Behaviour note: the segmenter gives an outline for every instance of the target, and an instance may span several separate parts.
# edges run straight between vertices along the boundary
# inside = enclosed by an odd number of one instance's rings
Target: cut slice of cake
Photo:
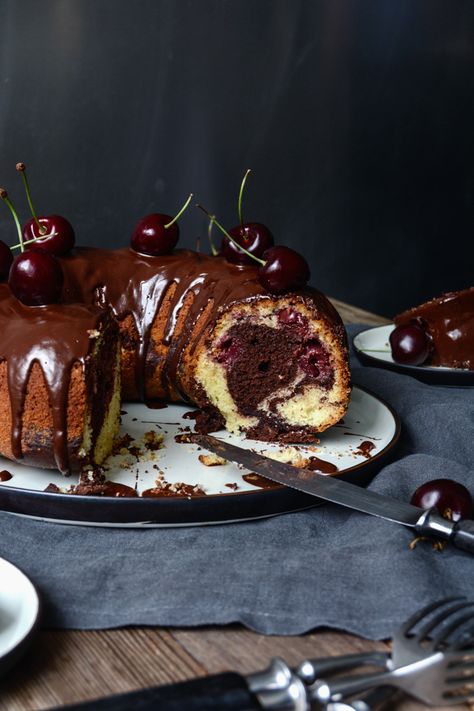
[[[244,432],[248,438],[282,442],[307,442],[342,418],[347,409],[351,387],[344,327],[337,313],[322,295],[314,290],[281,297],[260,297],[232,305],[220,315],[206,341],[199,350],[194,378],[197,384],[194,400],[203,408],[204,416],[197,419],[197,430],[210,431],[220,425],[235,433]]]
[[[403,326],[415,323],[421,327],[429,336],[432,346],[432,351],[427,364],[437,366],[474,370],[474,287],[447,293],[440,296],[395,316],[394,321],[397,326]]]
[[[85,465],[98,465],[108,456],[119,427],[120,399],[119,328],[108,311],[79,304],[58,304],[34,307],[25,306],[11,295],[7,287],[2,285],[0,292],[0,315],[2,326],[2,337],[0,343],[0,455],[27,464],[48,468],[56,468],[65,474],[81,469]]]

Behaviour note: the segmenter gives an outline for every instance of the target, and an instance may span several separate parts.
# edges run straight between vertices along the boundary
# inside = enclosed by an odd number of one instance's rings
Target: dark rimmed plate
[[[15,566],[7,560],[0,558],[0,673],[5,673],[17,660],[25,650],[32,638],[38,624],[40,612],[40,603],[38,594],[34,586],[27,576]]]
[[[153,487],[158,476],[176,487],[180,482],[199,487],[207,495],[173,496],[154,498],[143,497],[83,496],[44,491],[50,483],[64,490],[77,483],[76,479],[63,477],[57,472],[18,465],[4,459],[0,465],[11,472],[12,478],[0,485],[0,508],[12,513],[65,523],[102,526],[143,527],[205,525],[252,519],[298,510],[315,505],[315,498],[267,481],[264,489],[243,478],[250,473],[231,463],[215,466],[205,466],[198,458],[209,454],[186,441],[178,441],[191,422],[183,417],[190,407],[175,404],[158,410],[148,408],[144,405],[126,403],[122,419],[122,433],[130,435],[129,447],[108,460],[108,480],[135,488],[140,494]],[[336,475],[347,481],[365,485],[392,455],[400,433],[400,419],[390,406],[375,395],[359,387],[354,387],[349,408],[342,422],[326,431],[314,445],[281,446],[244,439],[224,431],[217,433],[223,440],[293,462],[299,457],[318,457],[322,469],[337,467]],[[156,441],[150,450],[146,445],[146,431],[162,435],[164,447],[156,451]]]
[[[421,381],[431,384],[466,387],[474,385],[474,370],[468,370],[444,367],[426,366],[413,366],[397,363],[393,360],[389,343],[389,336],[396,325],[391,324],[383,326],[375,327],[362,331],[353,338],[354,348],[359,358],[364,364],[376,367],[384,368],[412,376]]]

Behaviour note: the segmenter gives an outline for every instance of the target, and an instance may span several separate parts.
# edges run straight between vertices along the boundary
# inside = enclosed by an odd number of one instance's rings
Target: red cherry
[[[33,217],[23,226],[23,235],[25,242],[34,239],[37,241],[26,247],[45,251],[57,256],[63,255],[69,252],[74,247],[75,241],[75,236],[73,228],[67,219],[59,215],[50,215],[37,218],[41,226],[40,228]]]
[[[310,269],[305,259],[297,252],[285,246],[276,246],[269,249],[264,253],[263,257],[265,264],[259,268],[258,273],[259,282],[266,290],[275,295],[282,294],[289,291],[299,289],[304,287],[310,278]]]
[[[308,325],[308,319],[299,312],[292,308],[288,307],[283,309],[278,312],[277,317],[280,324],[306,330]]]
[[[6,280],[8,277],[11,265],[13,261],[13,255],[11,249],[2,241],[0,241],[0,280]]]
[[[166,214],[156,213],[151,214],[141,219],[136,225],[131,238],[131,247],[137,252],[153,256],[159,256],[169,254],[174,250],[179,238],[179,228],[176,222],[190,204],[193,194],[191,193],[182,207],[174,218]]]
[[[174,250],[179,238],[179,227],[175,221],[172,225],[173,218],[169,215],[158,213],[153,213],[139,220],[132,234],[131,245],[134,250],[140,253],[155,256],[159,256],[169,254]],[[166,229],[165,225],[169,225]]]
[[[17,256],[12,264],[8,281],[12,293],[23,303],[29,306],[42,305],[59,302],[64,279],[62,269],[58,260],[50,253],[32,249]]]
[[[258,258],[261,258],[266,250],[274,245],[274,240],[273,236],[267,227],[261,223],[253,222],[238,225],[230,229],[229,233],[239,245],[243,246],[246,250]],[[237,264],[254,264],[254,260],[238,248],[228,237],[224,235],[221,244],[221,252],[229,262]]]
[[[425,331],[418,325],[413,324],[396,327],[391,333],[389,338],[393,360],[399,363],[407,365],[420,365],[425,362],[430,354],[431,348],[431,342]]]
[[[447,479],[437,479],[426,482],[416,489],[411,499],[411,503],[424,509],[436,508],[443,517],[456,522],[462,518],[472,518],[473,512],[473,503],[471,495],[467,488],[461,484],[455,481]]]

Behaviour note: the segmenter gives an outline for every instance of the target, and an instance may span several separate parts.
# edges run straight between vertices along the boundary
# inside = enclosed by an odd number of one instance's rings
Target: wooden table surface
[[[135,627],[104,631],[40,631],[22,659],[0,682],[0,711],[17,711],[43,709],[154,685],[163,684],[231,670],[247,674],[267,667],[272,657],[280,656],[292,667],[305,658],[389,648],[386,643],[369,641],[344,633],[325,630],[298,636],[263,636],[236,625],[228,627],[207,627],[192,629]],[[337,301],[333,301],[347,323],[363,322],[376,325],[387,323],[386,319]],[[405,697],[398,703],[389,703],[388,708],[395,708],[401,711],[415,711],[425,707]],[[459,708],[445,705],[444,709]]]

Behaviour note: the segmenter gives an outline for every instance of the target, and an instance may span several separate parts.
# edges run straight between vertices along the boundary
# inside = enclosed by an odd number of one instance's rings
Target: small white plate
[[[425,365],[415,366],[401,364],[393,361],[389,340],[390,333],[395,329],[394,323],[365,330],[354,337],[353,342],[354,348],[359,358],[364,364],[394,370],[414,377],[424,382],[443,385],[466,386],[474,385],[474,370]]]
[[[38,595],[34,586],[27,576],[11,563],[0,557],[0,673],[6,671],[23,651],[30,640],[38,622],[40,605]]]

